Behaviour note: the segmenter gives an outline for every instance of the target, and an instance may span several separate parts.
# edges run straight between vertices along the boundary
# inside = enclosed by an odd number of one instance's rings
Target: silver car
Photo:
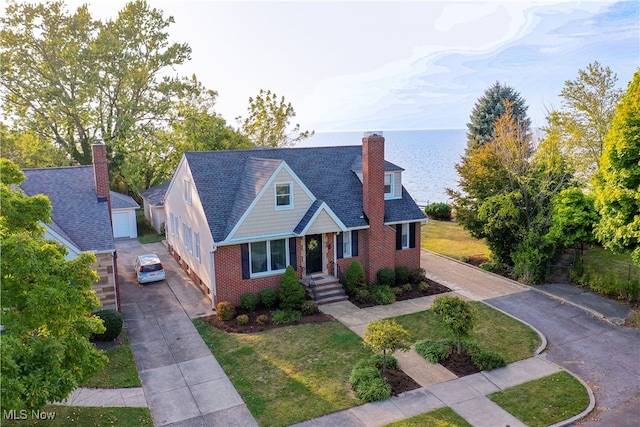
[[[136,258],[135,268],[137,277],[138,283],[146,283],[163,280],[165,279],[165,271],[157,254],[147,254],[145,255],[141,255]]]

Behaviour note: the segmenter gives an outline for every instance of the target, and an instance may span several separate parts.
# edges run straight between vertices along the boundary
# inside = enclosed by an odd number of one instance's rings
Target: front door
[[[306,273],[310,274],[318,272],[322,272],[322,234],[317,234],[315,235],[311,235],[305,236],[306,264]]]

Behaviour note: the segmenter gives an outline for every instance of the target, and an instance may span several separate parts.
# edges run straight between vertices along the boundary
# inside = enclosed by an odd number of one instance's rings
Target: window
[[[190,226],[187,226],[187,231],[185,237],[185,238],[187,242],[187,248],[190,253],[193,253],[193,245],[192,234]]]
[[[275,186],[276,209],[286,209],[293,208],[292,183],[276,183]]]
[[[276,240],[251,243],[249,252],[250,256],[250,260],[251,274],[278,272],[284,271],[288,263],[287,239]]]
[[[191,180],[188,178],[184,178],[184,202],[190,205],[192,204],[191,187]]]
[[[336,246],[337,258],[346,258],[358,256],[358,230],[353,230],[337,234],[336,239]]]
[[[402,224],[402,229],[401,234],[402,232],[401,247],[404,249],[409,248],[409,225],[408,223],[406,224]]]
[[[171,235],[175,235],[174,221],[174,217],[173,213],[170,213],[170,233]]]
[[[389,173],[386,173],[384,177],[384,190],[385,198],[388,198],[393,197],[394,190],[393,181],[393,174]]]
[[[196,260],[200,261],[200,242],[199,233],[195,232],[194,233],[194,244],[195,256]]]
[[[182,223],[183,233],[183,243],[185,248],[188,248],[187,237],[188,239],[187,229],[187,225],[184,223]]]
[[[411,248],[416,248],[416,223],[406,223],[404,224],[396,224],[396,250],[399,250]]]

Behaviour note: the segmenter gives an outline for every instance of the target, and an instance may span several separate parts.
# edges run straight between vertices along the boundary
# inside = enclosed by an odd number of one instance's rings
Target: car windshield
[[[156,264],[150,264],[142,266],[142,272],[151,272],[155,271],[162,270],[162,264],[158,264],[160,263]]]

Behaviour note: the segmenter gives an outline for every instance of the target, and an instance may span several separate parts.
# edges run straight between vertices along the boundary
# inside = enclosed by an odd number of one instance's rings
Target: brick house
[[[62,243],[67,249],[67,259],[73,259],[81,252],[94,252],[97,262],[92,266],[98,272],[99,280],[93,287],[99,298],[103,309],[119,309],[117,264],[114,240],[113,216],[133,210],[135,219],[135,208],[139,206],[130,197],[110,191],[105,144],[93,144],[92,149],[94,164],[87,166],[79,166],[27,169],[23,169],[27,179],[19,186],[29,197],[40,193],[48,197],[52,206],[52,223],[44,224],[45,238]],[[112,210],[112,200],[116,196],[115,207]]]
[[[185,153],[166,192],[164,203],[167,220],[167,243],[170,251],[213,303],[228,301],[238,305],[242,293],[277,287],[287,265],[293,266],[302,281],[314,286],[337,283],[336,277],[345,272],[354,259],[363,265],[368,283],[374,282],[378,270],[384,267],[406,266],[410,269],[420,267],[420,228],[426,218],[402,184],[402,168],[384,160],[384,138],[376,134],[362,138],[362,146],[236,150]],[[320,303],[341,299],[340,290],[324,289],[315,295]]]

